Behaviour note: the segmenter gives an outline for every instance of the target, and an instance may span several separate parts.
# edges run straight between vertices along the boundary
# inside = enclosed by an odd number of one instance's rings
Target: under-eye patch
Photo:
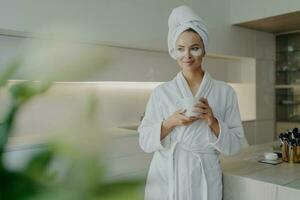
[[[194,48],[189,49],[190,53],[193,57],[198,57],[202,55],[203,51],[201,48],[197,47],[192,47]],[[180,47],[175,50],[175,54],[177,59],[181,59],[185,56],[186,52],[186,50],[184,48]]]
[[[191,52],[191,54],[195,57],[201,56],[202,54],[202,49],[200,48],[192,48],[190,52]]]

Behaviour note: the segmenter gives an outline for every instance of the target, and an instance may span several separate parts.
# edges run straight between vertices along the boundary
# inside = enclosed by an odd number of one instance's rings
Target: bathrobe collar
[[[179,72],[175,78],[175,81],[182,97],[182,98],[186,97],[195,97],[195,98],[199,99],[202,97],[207,97],[209,92],[210,92],[212,85],[212,80],[213,80],[207,71],[205,69],[204,74],[204,75],[200,85],[195,95],[196,96],[193,96],[193,95],[189,86],[184,76],[182,71]]]

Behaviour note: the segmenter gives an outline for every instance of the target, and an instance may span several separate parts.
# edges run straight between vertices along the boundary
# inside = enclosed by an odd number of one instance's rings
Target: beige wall
[[[7,35],[0,37],[0,55],[2,65],[10,57],[15,55],[22,38],[9,37],[13,35],[22,36],[40,34],[44,32],[55,34],[55,28],[50,31],[46,28],[42,29],[38,28],[49,23],[53,24],[57,21],[71,21],[90,33],[86,39],[95,44],[108,44],[117,46],[113,51],[115,62],[110,66],[110,70],[100,74],[96,74],[89,80],[96,81],[106,80],[121,81],[166,81],[171,79],[177,72],[179,68],[166,52],[167,18],[173,7],[183,4],[191,5],[195,10],[205,20],[209,30],[210,39],[208,52],[210,57],[206,59],[205,67],[217,78],[223,78],[230,82],[252,82],[256,82],[257,121],[253,121],[251,126],[256,128],[254,134],[264,131],[264,138],[256,140],[259,143],[272,140],[274,133],[274,93],[272,89],[274,85],[274,78],[275,42],[272,34],[231,26],[231,11],[232,3],[228,0],[220,1],[216,0],[186,1],[134,1],[97,1],[70,1],[66,0],[60,1],[34,1],[26,2],[14,0],[3,0],[0,10],[0,33]],[[249,65],[246,60],[236,62],[232,60],[228,62],[214,57],[231,56],[242,58],[253,58],[255,65],[255,74],[248,78],[247,74],[254,69],[245,67],[242,71],[237,70]]]
[[[1,0],[0,17],[0,33],[20,35],[32,35],[41,34],[54,35],[59,31],[54,27],[57,22],[60,28],[68,28],[68,24],[80,27],[89,34],[86,39],[96,43],[104,43],[127,47],[155,50],[167,50],[167,33],[168,29],[167,24],[168,16],[173,8],[179,5],[185,4],[191,6],[204,20],[208,27],[210,38],[208,52],[212,54],[252,57],[256,57],[257,38],[266,37],[255,31],[231,26],[230,11],[231,4],[229,0],[187,0],[183,1],[177,0],[169,0],[165,1],[155,0],[150,1],[144,0],[130,0],[126,1],[114,0],[109,1],[103,0],[59,0],[45,1],[33,0],[29,1],[7,0]],[[258,48],[264,51],[270,47],[268,46]],[[269,38],[273,37],[270,33]]]

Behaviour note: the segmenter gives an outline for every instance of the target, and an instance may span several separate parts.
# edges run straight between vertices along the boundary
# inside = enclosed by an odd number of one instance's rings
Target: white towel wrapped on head
[[[196,14],[194,12],[190,7],[184,5],[173,9],[169,17],[168,24],[169,28],[168,37],[168,49],[169,53],[172,58],[176,59],[175,46],[176,48],[176,42],[180,34],[186,30],[190,28],[191,28],[196,32],[198,33],[202,40],[204,45],[204,49],[206,53],[207,52],[208,42],[208,31],[202,19]]]

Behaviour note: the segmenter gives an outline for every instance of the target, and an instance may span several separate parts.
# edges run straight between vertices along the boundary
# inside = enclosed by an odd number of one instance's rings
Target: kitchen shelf
[[[285,84],[287,85],[283,84],[281,85],[275,85],[275,88],[278,89],[295,89],[299,88],[300,90],[300,84]]]
[[[276,123],[285,122],[300,123],[300,59],[300,33],[294,33],[292,34],[280,35],[276,36],[276,66],[275,70],[276,80],[275,91],[276,101]]]
[[[278,103],[275,105],[284,106],[299,106],[300,105],[299,101],[298,103],[289,103],[291,104],[287,103]]]
[[[289,94],[285,94],[277,93],[276,96],[280,96],[289,97],[298,97],[300,100],[300,93],[299,95]],[[286,100],[291,100],[289,99],[288,99]]]
[[[285,53],[300,53],[300,50],[296,49],[296,50],[287,51],[289,50],[281,51],[276,51],[276,53],[280,53],[278,54]]]
[[[288,120],[278,120],[275,122],[280,123],[292,123],[290,122],[295,123],[299,123],[300,125],[300,119],[298,120],[286,119]]]
[[[276,70],[276,73],[299,73],[300,71],[300,69],[296,69],[298,70]]]
[[[294,123],[292,124],[296,123],[299,124],[300,127],[300,121],[296,121],[282,120],[276,120],[276,122],[280,124],[280,123],[285,124]]]
[[[285,122],[300,122],[300,115],[298,114],[294,114],[296,115],[291,115],[284,117],[279,118],[281,119],[276,119],[276,121]]]

